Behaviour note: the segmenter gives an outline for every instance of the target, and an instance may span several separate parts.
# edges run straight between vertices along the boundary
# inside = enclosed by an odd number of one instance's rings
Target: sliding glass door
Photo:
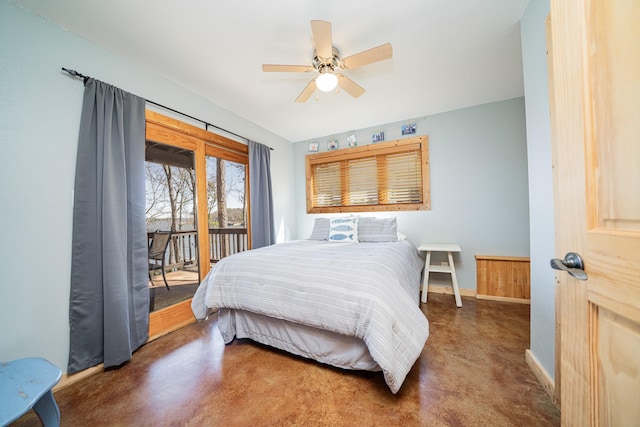
[[[150,265],[160,263],[160,267],[150,267],[150,296],[153,310],[150,314],[149,333],[151,339],[195,321],[190,305],[193,294],[214,263],[228,255],[249,249],[250,226],[249,222],[248,165],[248,146],[152,111],[146,111],[146,167],[147,229],[148,233]],[[162,237],[166,238],[169,231],[170,236],[167,246],[157,260],[153,255],[157,246],[162,250]]]

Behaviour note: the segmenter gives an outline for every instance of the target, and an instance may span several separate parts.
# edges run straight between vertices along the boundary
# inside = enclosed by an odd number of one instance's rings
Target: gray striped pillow
[[[330,222],[330,218],[316,218],[314,223],[314,227],[310,236],[308,240],[329,240]]]
[[[360,242],[385,242],[396,241],[398,240],[397,229],[397,221],[395,217],[391,218],[364,217],[360,217],[358,224],[358,237]]]

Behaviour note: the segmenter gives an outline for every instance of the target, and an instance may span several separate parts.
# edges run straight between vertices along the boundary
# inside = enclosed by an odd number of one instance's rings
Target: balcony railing
[[[209,255],[209,262],[214,263],[227,256],[240,252],[245,251],[249,249],[247,228],[210,228],[208,237]],[[179,269],[191,266],[197,266],[197,234],[195,230],[179,231],[173,232],[166,254],[165,263],[167,270]],[[153,233],[149,232],[148,234],[149,244]]]
[[[227,256],[244,251],[249,249],[247,228],[209,228],[209,246],[210,262],[214,263]]]

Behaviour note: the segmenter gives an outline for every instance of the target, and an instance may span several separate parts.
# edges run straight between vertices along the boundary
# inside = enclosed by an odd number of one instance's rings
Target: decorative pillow
[[[360,242],[389,242],[398,240],[397,229],[397,221],[395,217],[391,218],[361,217],[358,223],[358,237]]]
[[[316,218],[312,232],[308,240],[329,240],[330,219],[328,218]]]
[[[358,242],[358,217],[346,217],[344,218],[331,218],[330,222],[329,241],[334,242]]]

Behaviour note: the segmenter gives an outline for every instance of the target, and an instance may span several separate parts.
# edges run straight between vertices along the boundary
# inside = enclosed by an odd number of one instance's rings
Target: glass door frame
[[[250,200],[248,186],[249,178],[248,155],[248,146],[233,140],[150,110],[146,110],[146,140],[185,149],[194,152],[194,164],[196,179],[196,224],[198,245],[199,281],[201,282],[210,270],[209,239],[209,229],[207,209],[207,195],[206,156],[212,156],[241,163],[246,165],[246,199]],[[190,307],[192,298],[172,306],[150,313],[149,326],[149,341],[187,325],[196,322]],[[247,229],[250,243],[251,231],[250,220],[247,220]],[[248,213],[251,205],[248,203]]]

